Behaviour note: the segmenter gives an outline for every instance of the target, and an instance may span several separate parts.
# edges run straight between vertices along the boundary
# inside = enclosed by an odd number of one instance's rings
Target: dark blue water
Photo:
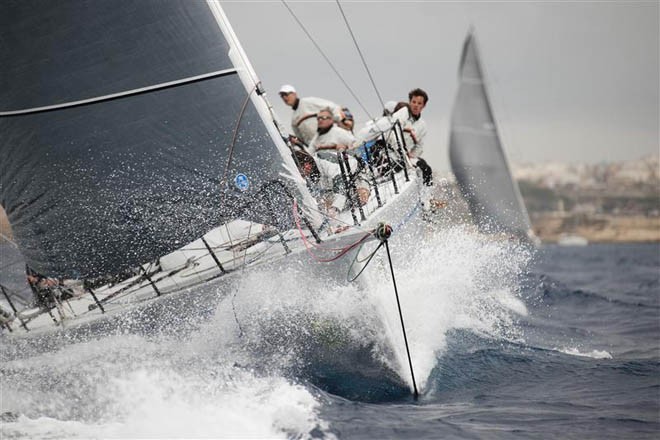
[[[429,381],[429,388],[419,401],[361,404],[334,398],[323,412],[328,419],[340,419],[332,424],[338,433],[345,438],[581,438],[660,438],[660,247],[656,244],[596,244],[585,247],[544,246],[534,257],[522,279],[521,295],[530,313],[517,321],[522,337],[520,343],[481,337],[470,331],[450,331],[446,350],[439,355]],[[354,415],[350,418],[344,418],[349,411]]]
[[[381,327],[365,318],[375,307],[357,298],[361,293],[352,289],[315,287],[311,281],[287,296],[297,298],[289,302],[276,302],[284,293],[276,275],[254,276],[241,286],[232,300],[223,300],[211,321],[183,336],[115,334],[88,341],[78,341],[46,352],[17,349],[17,342],[3,338],[2,391],[3,435],[18,438],[158,437],[267,438],[427,438],[486,439],[535,438],[587,439],[660,438],[660,247],[656,244],[591,245],[584,247],[545,246],[534,253],[491,245],[477,246],[453,238],[453,246],[438,240],[445,252],[437,257],[395,261],[404,283],[423,307],[403,301],[410,327],[413,356],[423,387],[419,400],[412,399],[406,369],[381,360],[397,349],[382,347]],[[341,304],[333,314],[323,315],[335,304]],[[427,348],[432,354],[430,360],[421,353]]]

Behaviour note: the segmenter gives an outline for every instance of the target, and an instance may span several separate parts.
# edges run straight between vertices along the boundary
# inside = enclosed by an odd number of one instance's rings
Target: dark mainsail
[[[283,176],[290,175],[293,164],[283,151],[274,128],[265,126],[256,88],[245,83],[245,65],[239,65],[228,56],[235,43],[228,41],[207,2],[184,0],[57,0],[2,0],[0,10],[0,204],[5,208],[16,240],[29,266],[41,274],[57,277],[89,277],[115,273],[152,260],[178,248],[226,221],[239,218],[284,228],[291,225],[291,201],[286,194],[297,189]]]
[[[500,140],[488,98],[474,36],[470,33],[464,43],[459,70],[459,86],[452,114],[449,151],[451,166],[461,192],[466,200],[474,221],[482,232],[503,232],[529,239],[531,232],[530,221],[516,182],[513,179]]]

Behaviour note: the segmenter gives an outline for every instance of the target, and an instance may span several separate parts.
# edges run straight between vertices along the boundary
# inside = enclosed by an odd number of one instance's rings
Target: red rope
[[[348,252],[362,243],[371,236],[371,233],[367,233],[354,243],[342,248],[324,248],[324,247],[310,242],[304,233],[300,224],[300,219],[298,213],[298,207],[297,202],[294,198],[293,205],[293,214],[297,228],[305,245],[306,249],[310,256],[318,262],[332,262],[346,255]],[[320,258],[312,252],[312,246],[327,251],[339,251],[339,253],[331,258]]]

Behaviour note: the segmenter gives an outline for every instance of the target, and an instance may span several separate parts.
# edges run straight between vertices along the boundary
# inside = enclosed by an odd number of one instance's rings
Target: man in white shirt
[[[312,155],[316,155],[320,152],[328,150],[333,153],[337,151],[341,151],[354,148],[356,141],[355,136],[349,131],[337,126],[334,122],[334,116],[331,108],[328,107],[318,110],[316,117],[317,123],[317,131],[315,135],[308,144],[308,152]]]
[[[428,96],[426,92],[421,89],[417,88],[409,92],[409,116],[403,125],[404,138],[408,149],[408,155],[412,163],[422,171],[424,185],[430,186],[433,185],[432,176],[432,169],[422,157],[424,140],[427,132],[426,123],[421,117],[421,113],[428,101]]]
[[[307,153],[300,151],[296,151],[295,154],[302,176],[306,179],[311,193],[316,197],[321,206],[331,217],[335,217],[338,213],[348,208],[347,199],[347,189],[345,188],[340,166],[336,163],[319,158],[315,158]],[[368,202],[370,195],[370,191],[368,183],[360,177],[354,179],[357,202],[362,206]],[[349,155],[348,159],[354,171],[357,167],[357,160]]]
[[[321,98],[313,97],[309,97],[299,98],[294,87],[290,85],[283,85],[280,89],[279,94],[286,105],[290,106],[293,110],[291,121],[293,133],[306,144],[308,145],[316,133],[317,129],[317,121],[316,116],[319,110],[326,108],[330,108],[334,117],[341,121],[343,117],[340,106],[330,101]]]

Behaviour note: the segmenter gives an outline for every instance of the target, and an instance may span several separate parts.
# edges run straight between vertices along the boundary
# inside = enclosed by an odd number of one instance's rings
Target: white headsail
[[[449,151],[451,166],[459,187],[469,206],[473,219],[482,232],[503,232],[524,238],[534,239],[530,221],[517,184],[513,179],[500,139],[489,101],[474,35],[469,34],[464,43],[459,70],[459,86],[452,113]]]

